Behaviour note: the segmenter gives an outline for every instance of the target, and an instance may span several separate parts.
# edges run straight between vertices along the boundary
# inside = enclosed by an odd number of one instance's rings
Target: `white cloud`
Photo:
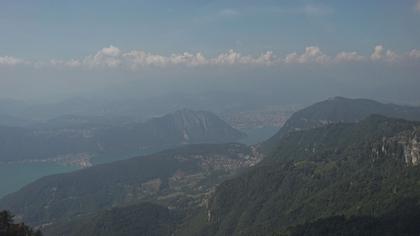
[[[82,60],[84,65],[92,67],[109,67],[126,66],[133,69],[148,66],[156,66],[161,67],[179,65],[190,66],[213,65],[238,65],[245,64],[266,65],[273,63],[274,59],[273,53],[269,51],[257,57],[248,56],[244,56],[232,49],[224,53],[222,53],[212,58],[207,58],[203,53],[199,52],[194,54],[192,53],[186,52],[179,54],[172,54],[168,56],[150,53],[140,50],[135,50],[125,53],[114,47],[112,50],[109,48],[104,48],[94,55],[89,56]]]
[[[123,54],[123,58],[127,61],[131,68],[135,68],[139,67],[152,65],[155,66],[163,66],[167,64],[167,59],[163,56],[162,56],[155,54],[147,53],[143,51],[138,51],[136,50]]]
[[[374,47],[374,50],[370,57],[373,60],[379,60],[383,58],[383,54],[384,48],[382,45],[378,45]]]
[[[359,62],[368,62],[368,61],[393,63],[400,62],[407,62],[414,59],[417,63],[420,56],[420,49],[414,49],[404,54],[397,54],[396,52],[381,45],[375,46],[371,55],[362,55],[354,51],[348,52],[343,51],[338,53],[334,56],[327,55],[318,47],[314,46],[306,47],[302,53],[293,52],[284,56],[279,56],[271,51],[266,52],[256,56],[250,55],[243,55],[239,52],[232,49],[211,57],[207,57],[201,52],[194,53],[188,52],[163,55],[148,52],[141,50],[135,50],[124,52],[118,48],[112,45],[101,49],[95,53],[82,58],[65,60],[59,59],[53,59],[45,61],[39,60],[24,60],[9,56],[0,56],[0,66],[12,66],[20,64],[37,68],[44,68],[48,67],[57,68],[114,68],[131,69],[135,70],[140,68],[153,66],[158,67],[183,66],[189,67],[210,66],[238,66],[242,65],[253,66],[274,66],[284,64],[332,64]]]
[[[78,60],[74,59],[66,60],[60,60],[52,59],[54,60],[50,60],[48,64],[50,65],[62,67],[68,67],[73,68],[82,66],[82,62]],[[44,64],[43,66],[45,66]]]
[[[120,56],[122,51],[118,48],[111,45],[111,46],[102,49],[94,55],[89,56],[85,58],[83,63],[89,66],[99,66],[112,67],[116,67],[120,65],[121,64],[121,60]]]
[[[115,57],[120,55],[121,54],[121,50],[119,48],[115,47],[112,45],[111,44],[108,48],[104,48],[97,53],[103,55],[113,57]]]
[[[330,62],[330,57],[325,54],[321,51],[319,47],[311,46],[305,48],[305,52],[303,54],[299,54],[295,52],[293,53],[288,54],[285,59],[286,64],[287,63],[297,63],[301,64],[306,63],[314,63],[325,64],[329,62]]]
[[[392,62],[394,62],[398,61],[400,56],[395,53],[395,52],[391,50],[387,50],[385,56],[385,60]]]
[[[192,54],[187,52],[182,53],[184,54],[172,54],[169,61],[173,64],[178,65],[178,64],[195,66],[200,65],[204,65],[208,63],[208,62],[205,56],[201,53]]]
[[[24,64],[25,62],[24,60],[17,58],[9,56],[0,56],[0,67],[1,65],[6,66],[14,66],[20,64]]]
[[[382,60],[390,62],[394,62],[398,61],[401,57],[395,52],[389,49],[387,50],[385,50],[384,46],[380,45],[376,45],[378,46],[375,46],[373,52],[370,57],[372,61],[378,61]]]
[[[232,49],[225,53],[219,54],[217,57],[211,60],[212,64],[217,64],[219,65],[226,64],[230,65],[240,63],[243,59],[240,53],[237,52]]]
[[[360,55],[356,52],[341,52],[337,54],[334,60],[338,63],[345,62],[359,62],[365,60],[365,57],[361,55]]]
[[[122,54],[122,61],[131,68],[135,69],[136,68],[147,66],[160,66],[179,65],[196,66],[200,65],[204,65],[208,63],[208,61],[202,53],[191,54],[187,52],[180,54],[173,54],[169,56],[164,56],[156,54],[149,53],[139,50],[135,50],[130,52]]]
[[[420,50],[418,49],[412,49],[408,54],[410,58],[412,58],[416,59],[420,58]]]
[[[322,52],[321,48],[314,46],[306,47],[303,53],[294,52],[287,55],[282,60],[270,50],[257,56],[243,55],[239,52],[232,49],[212,57],[206,57],[202,52],[194,53],[187,52],[171,54],[167,56],[151,53],[141,50],[135,50],[127,52],[123,52],[116,47],[112,46],[101,49],[96,53],[79,60],[71,60],[67,61],[57,60],[51,60],[50,65],[55,66],[78,67],[82,66],[87,67],[109,67],[107,68],[122,67],[136,69],[149,66],[163,67],[172,66],[186,66],[190,67],[212,65],[222,66],[243,65],[268,66],[278,65],[283,63],[290,64],[321,64],[361,62],[365,61],[369,58],[373,61],[397,62],[404,58],[390,49],[386,49],[381,45],[376,45],[370,57],[362,55],[356,52],[341,52],[332,57]],[[420,50],[413,49],[411,52],[407,53],[405,57],[410,58],[416,58],[420,57]]]
[[[209,62],[210,64],[219,65],[270,65],[274,63],[275,63],[275,57],[271,51],[268,51],[264,53],[257,57],[248,56],[244,56],[237,52],[232,49],[228,51],[229,52],[219,54],[219,55],[214,58],[210,59]]]
[[[255,61],[255,62],[259,64],[270,65],[276,62],[276,57],[273,53],[272,51],[268,51],[265,53],[260,55]]]

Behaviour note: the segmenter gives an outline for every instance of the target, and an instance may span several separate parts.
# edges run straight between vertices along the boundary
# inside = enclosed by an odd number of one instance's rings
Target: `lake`
[[[9,193],[15,192],[21,188],[25,185],[41,177],[49,175],[67,172],[72,171],[79,169],[77,166],[66,166],[55,163],[15,163],[11,164],[0,164],[0,198],[4,196]]]

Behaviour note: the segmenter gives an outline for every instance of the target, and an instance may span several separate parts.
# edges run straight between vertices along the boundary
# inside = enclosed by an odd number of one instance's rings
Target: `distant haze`
[[[233,0],[229,1],[124,1],[94,0],[89,2],[78,0],[62,3],[50,0],[24,1],[4,0],[0,4],[0,99],[16,99],[28,102],[55,103],[75,98],[103,100],[158,100],[171,106],[180,106],[180,96],[185,98],[199,107],[223,105],[231,107],[273,105],[306,105],[332,96],[363,97],[388,102],[420,104],[420,94],[417,90],[420,86],[420,2],[415,0],[399,1],[386,0],[358,1],[274,1],[270,0],[256,1]]]
[[[51,103],[76,97],[110,100],[139,99],[150,99],[157,98],[166,99],[169,103],[180,99],[179,95],[188,95],[197,105],[208,102],[223,105],[238,103],[260,105],[297,104],[304,105],[333,96],[360,97],[370,98],[387,102],[420,104],[420,94],[418,90],[420,86],[420,72],[416,65],[358,65],[299,65],[274,67],[261,67],[247,68],[240,66],[225,68],[183,68],[177,69],[163,68],[156,71],[148,70],[138,72],[109,69],[102,71],[71,70],[67,69],[59,70],[22,69],[24,70],[10,69],[2,70],[0,93],[2,99],[9,98],[31,102]]]

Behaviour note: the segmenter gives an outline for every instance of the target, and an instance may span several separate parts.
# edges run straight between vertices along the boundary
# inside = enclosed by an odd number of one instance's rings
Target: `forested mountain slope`
[[[332,124],[325,127],[290,133],[280,140],[274,154],[255,167],[238,177],[225,182],[218,187],[210,203],[208,210],[210,226],[207,232],[210,235],[265,235],[280,231],[290,226],[307,223],[318,219],[339,216],[361,216],[382,217],[392,211],[398,211],[399,206],[410,200],[415,207],[420,201],[420,165],[420,123],[393,119],[375,115],[355,124]]]
[[[139,157],[96,166],[75,172],[44,177],[26,186],[19,191],[9,195],[0,200],[0,208],[12,210],[17,215],[33,225],[38,225],[50,223],[80,215],[91,213],[103,209],[146,201],[157,201],[170,207],[182,209],[203,205],[209,191],[217,184],[229,177],[237,171],[255,164],[260,158],[254,155],[249,147],[239,144],[197,144],[166,151],[143,157]]]
[[[407,120],[420,120],[420,107],[416,107],[381,103],[373,100],[365,99],[352,99],[341,97],[336,97],[316,103],[301,110],[295,113],[290,117],[282,128],[271,138],[261,144],[262,150],[265,152],[270,152],[275,148],[282,137],[290,132],[314,128],[323,126],[327,124],[336,123],[342,123],[357,122],[368,117],[370,115],[377,114],[389,117],[406,119]]]

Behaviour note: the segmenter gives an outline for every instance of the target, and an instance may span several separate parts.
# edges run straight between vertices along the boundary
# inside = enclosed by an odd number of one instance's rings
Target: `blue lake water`
[[[9,193],[15,192],[21,188],[25,185],[41,177],[49,175],[67,172],[79,169],[75,166],[66,166],[54,163],[14,163],[12,164],[0,164],[0,198],[4,196]]]
[[[67,166],[56,163],[22,163],[4,164],[0,164],[0,198],[8,194],[18,190],[27,184],[32,182],[44,176],[74,171],[80,168],[76,166]],[[239,142],[250,145],[266,140],[278,131],[278,127],[265,127],[261,128],[258,128],[243,130],[249,136]],[[94,158],[91,163],[98,164],[105,163],[128,158],[128,157],[116,159],[115,157],[102,156],[101,158]],[[131,156],[138,156],[143,155],[146,153],[139,153]]]

